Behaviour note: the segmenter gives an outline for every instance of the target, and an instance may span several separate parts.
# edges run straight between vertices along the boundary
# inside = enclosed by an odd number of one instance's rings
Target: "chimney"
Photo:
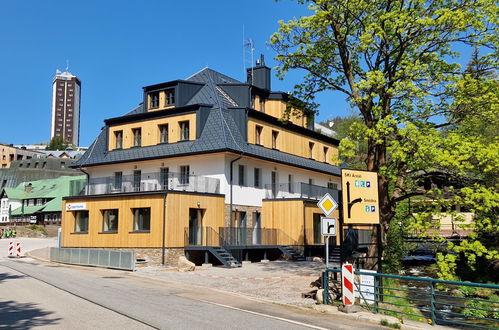
[[[28,183],[30,184],[25,185],[25,193],[30,193],[32,190],[32,183]]]
[[[265,65],[264,59],[264,55],[261,53],[260,59],[256,61],[256,65],[252,68],[247,69],[247,83],[256,87],[266,90],[270,91],[271,87],[270,73],[271,69]]]

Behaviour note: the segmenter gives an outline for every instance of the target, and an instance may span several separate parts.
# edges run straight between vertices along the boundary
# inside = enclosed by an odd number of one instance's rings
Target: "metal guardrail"
[[[50,260],[55,262],[79,265],[103,267],[117,269],[135,271],[135,256],[133,252],[123,251],[117,251],[93,249],[77,248],[60,248],[52,247],[50,250]]]
[[[194,175],[185,175],[181,173],[167,172],[169,173],[154,172],[148,173],[144,172],[137,176],[131,175],[112,176],[100,177],[91,177],[85,189],[81,194],[84,195],[93,195],[108,194],[130,192],[153,191],[168,190],[207,193],[220,193],[220,179]]]
[[[374,285],[366,287],[355,283],[356,288],[360,295],[355,303],[367,308],[376,313],[381,313],[398,316],[404,315],[409,318],[420,321],[427,321],[433,325],[453,325],[459,327],[469,327],[491,329],[499,329],[499,285],[467,282],[436,280],[437,279],[355,271],[354,275],[361,275],[374,276]],[[331,293],[336,293],[339,298],[341,293],[340,269],[327,269],[323,274],[324,299],[327,303],[332,302]],[[374,299],[365,299],[370,293]]]
[[[319,200],[326,194],[324,193],[328,193],[337,201],[339,197],[339,191],[335,189],[329,189],[329,188],[311,184],[303,183],[278,183],[274,184],[264,184],[265,192],[265,199],[276,199],[305,198],[310,199]]]

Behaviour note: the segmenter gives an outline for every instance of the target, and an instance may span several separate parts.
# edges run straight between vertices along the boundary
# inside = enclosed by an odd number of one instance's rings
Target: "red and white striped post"
[[[355,297],[354,288],[354,282],[353,265],[348,263],[344,263],[342,267],[342,299],[345,306],[354,305],[354,295]]]
[[[9,243],[8,255],[9,257],[13,257],[14,255],[14,243],[15,242],[11,241]]]
[[[18,242],[16,244],[16,256],[18,259],[21,255],[21,244],[22,243]]]

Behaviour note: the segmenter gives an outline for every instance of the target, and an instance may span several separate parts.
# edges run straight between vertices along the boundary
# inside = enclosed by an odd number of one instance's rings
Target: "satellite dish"
[[[328,125],[331,129],[334,125],[334,121],[330,121],[328,124]]]

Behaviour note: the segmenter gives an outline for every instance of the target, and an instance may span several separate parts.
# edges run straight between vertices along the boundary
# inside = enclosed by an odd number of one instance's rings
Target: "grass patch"
[[[36,225],[33,224],[26,227],[26,228],[33,231],[38,232],[42,234],[47,235],[47,234],[46,230],[43,227]]]
[[[399,291],[404,289],[397,279],[389,278],[383,278],[383,302],[379,303],[379,307],[389,310],[380,310],[380,313],[397,317],[398,318],[405,318],[425,323],[426,319],[420,311],[412,303],[412,301],[407,299],[409,292]]]
[[[400,329],[401,327],[400,323],[392,323],[385,319],[382,319],[380,322],[380,323],[382,326],[386,326],[391,328]]]

